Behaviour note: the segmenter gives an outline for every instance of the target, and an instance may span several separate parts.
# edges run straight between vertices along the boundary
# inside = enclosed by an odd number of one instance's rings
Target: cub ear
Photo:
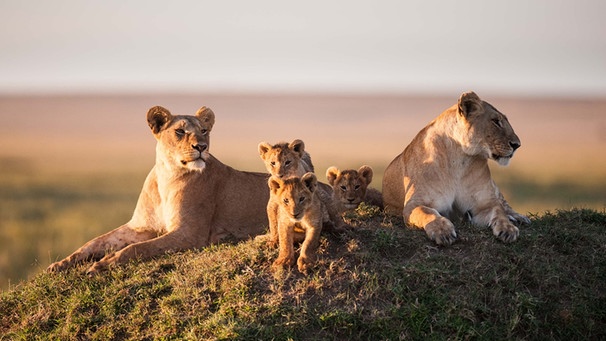
[[[483,108],[482,101],[477,94],[472,91],[464,93],[460,96],[458,102],[458,113],[467,118],[472,115],[479,114],[483,112]]]
[[[358,171],[358,175],[363,178],[366,182],[366,185],[370,184],[372,180],[373,176],[373,171],[371,167],[366,165],[364,165],[360,167]]]
[[[326,176],[329,183],[333,188],[340,173],[340,172],[338,168],[334,166],[331,167],[326,170]]]
[[[295,139],[289,144],[289,148],[299,154],[300,158],[302,158],[304,154],[305,149],[305,145],[303,141],[299,139]]]
[[[210,108],[203,106],[196,112],[195,116],[203,123],[207,125],[206,129],[210,132],[215,122],[215,115],[213,111]]]
[[[308,172],[309,173],[305,173],[302,177],[301,180],[306,187],[313,193],[316,189],[317,183],[317,179],[314,173]]]
[[[171,121],[172,117],[171,113],[166,109],[160,106],[154,106],[148,110],[147,115],[147,121],[149,126],[154,134],[159,133],[167,124],[167,123]]]
[[[265,160],[266,155],[268,152],[268,151],[272,149],[272,147],[269,143],[265,142],[261,142],[258,146],[258,150],[260,155],[263,160]]]
[[[281,188],[282,184],[281,180],[272,176],[271,176],[268,181],[268,185],[272,193],[276,194],[277,191]]]

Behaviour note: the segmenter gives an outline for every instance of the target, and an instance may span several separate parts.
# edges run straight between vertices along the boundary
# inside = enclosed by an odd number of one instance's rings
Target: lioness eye
[[[176,129],[175,131],[176,135],[181,136],[185,135],[185,131],[182,129]]]
[[[346,191],[347,190],[346,186],[340,186],[340,188],[342,191]]]
[[[202,129],[201,132],[202,135],[206,135],[208,131],[207,129]]]
[[[497,127],[502,128],[502,123],[500,119],[499,119],[496,118],[492,120],[493,124],[495,124]]]

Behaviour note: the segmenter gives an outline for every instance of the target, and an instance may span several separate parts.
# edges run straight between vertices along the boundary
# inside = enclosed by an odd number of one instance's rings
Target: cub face
[[[160,106],[150,108],[147,114],[148,125],[157,141],[157,155],[166,163],[173,168],[196,171],[202,171],[205,167],[205,161],[209,156],[209,147],[210,141],[209,134],[215,122],[215,115],[211,109],[204,107],[200,108],[194,116],[173,115],[166,109]]]
[[[459,140],[468,154],[473,155],[480,155],[494,160],[505,167],[508,164],[514,153],[521,145],[520,139],[515,133],[506,116],[500,112],[492,105],[482,100],[473,92],[469,92],[461,95],[458,104],[458,113],[464,127],[460,133]]]
[[[317,177],[312,173],[306,173],[301,178],[297,177],[291,177],[284,180],[280,178],[272,176],[268,182],[272,195],[278,203],[281,211],[291,220],[295,222],[301,221],[304,217],[307,210],[312,203],[314,193],[317,187]]]
[[[286,178],[292,176],[302,176],[305,171],[299,167],[301,158],[304,156],[305,148],[303,141],[297,139],[289,143],[291,144],[283,142],[273,145],[266,142],[261,142],[258,147],[260,156],[263,160],[267,170],[271,175],[280,178]]]
[[[347,209],[355,209],[365,198],[368,185],[372,182],[373,172],[371,167],[365,165],[356,170],[351,169],[340,171],[335,167],[330,167],[327,171],[326,175],[329,183],[333,188],[334,197],[339,201],[341,205]]]

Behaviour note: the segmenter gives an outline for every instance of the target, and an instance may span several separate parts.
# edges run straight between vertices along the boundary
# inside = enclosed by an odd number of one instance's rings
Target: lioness
[[[125,224],[88,242],[66,258],[49,266],[47,271],[59,271],[89,259],[97,260],[86,272],[93,274],[115,264],[125,263],[134,258],[148,258],[167,252],[203,247],[227,237],[242,239],[261,234],[267,224],[265,206],[269,198],[267,183],[268,174],[238,171],[222,163],[209,153],[209,134],[215,122],[215,114],[208,108],[202,106],[194,116],[174,116],[166,109],[156,105],[147,112],[147,121],[156,140],[156,162],[146,179],[132,218]]]
[[[300,177],[291,177],[284,180],[278,177],[272,176],[268,182],[271,193],[271,200],[275,200],[279,209],[275,212],[267,212],[276,215],[277,227],[279,238],[279,255],[273,266],[275,268],[293,265],[295,261],[294,248],[294,241],[302,241],[301,251],[297,263],[299,271],[305,273],[315,261],[315,253],[318,248],[323,219],[322,204],[317,192],[317,178],[313,173],[309,172]]]
[[[371,166],[363,165],[357,171],[353,169],[348,169],[340,171],[337,167],[333,166],[327,169],[326,176],[329,183],[333,189],[333,199],[339,203],[339,210],[342,212],[355,209],[362,202],[382,208],[383,205],[381,192],[367,186],[372,182],[373,172]]]
[[[491,177],[487,159],[493,159],[501,165],[507,165],[514,153],[520,146],[520,140],[509,123],[507,117],[487,102],[483,101],[472,91],[461,95],[457,104],[448,109],[421,130],[404,151],[391,162],[385,171],[383,182],[383,198],[386,210],[402,214],[407,224],[425,229],[428,236],[438,244],[451,244],[457,237],[453,223],[447,218],[451,213],[468,214],[474,224],[492,226],[493,234],[503,241],[512,243],[518,236],[519,230],[513,223],[530,223],[528,218],[515,212],[506,202]]]
[[[283,141],[273,145],[267,142],[261,142],[258,146],[259,154],[271,176],[283,179],[295,176],[301,177],[308,172],[314,172],[314,169],[310,154],[305,149],[305,145],[302,140],[296,139],[289,143]],[[318,182],[318,195],[323,204],[323,223],[326,230],[340,231],[345,226],[343,220],[339,215],[337,205],[332,199],[333,191],[329,185]],[[267,214],[269,218],[269,233],[258,238],[261,240],[265,240],[270,247],[275,247],[278,243],[277,221],[275,221],[276,214],[278,207],[275,200],[269,200],[267,207]]]

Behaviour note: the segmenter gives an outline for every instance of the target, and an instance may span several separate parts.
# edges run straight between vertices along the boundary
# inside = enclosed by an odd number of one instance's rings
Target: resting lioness
[[[293,243],[297,241],[302,243],[300,254],[297,263],[299,271],[305,273],[315,261],[316,251],[319,245],[320,234],[322,229],[323,212],[322,208],[323,204],[318,195],[317,188],[317,177],[312,173],[307,173],[300,177],[290,177],[284,180],[278,177],[272,176],[268,182],[271,193],[271,200],[275,200],[278,210],[274,212],[267,212],[274,215],[277,222],[277,227],[279,238],[279,256],[272,266],[276,268],[293,265],[295,260]]]
[[[267,226],[265,207],[269,197],[267,174],[238,171],[222,163],[209,153],[209,134],[215,122],[215,115],[210,109],[203,107],[193,116],[173,116],[167,109],[157,106],[150,109],[147,114],[147,121],[157,142],[156,151],[156,162],[146,179],[132,218],[129,222],[101,236],[94,238],[65,259],[50,265],[47,271],[59,271],[89,259],[97,261],[88,270],[89,274],[95,273],[112,265],[127,262],[134,258],[148,258],[170,251],[176,251],[202,247],[219,242],[224,238],[243,239],[260,234]]]
[[[440,244],[451,244],[457,237],[453,223],[448,218],[453,213],[468,214],[474,224],[492,226],[493,234],[505,242],[515,241],[518,236],[519,230],[513,223],[530,223],[528,218],[515,212],[506,202],[491,177],[486,159],[493,159],[501,165],[507,165],[514,153],[522,144],[505,116],[488,103],[483,101],[473,92],[462,94],[457,104],[446,110],[422,130],[418,134],[402,153],[391,162],[385,171],[383,182],[383,199],[387,211],[402,214],[406,223],[417,227],[424,228],[429,238]]]

